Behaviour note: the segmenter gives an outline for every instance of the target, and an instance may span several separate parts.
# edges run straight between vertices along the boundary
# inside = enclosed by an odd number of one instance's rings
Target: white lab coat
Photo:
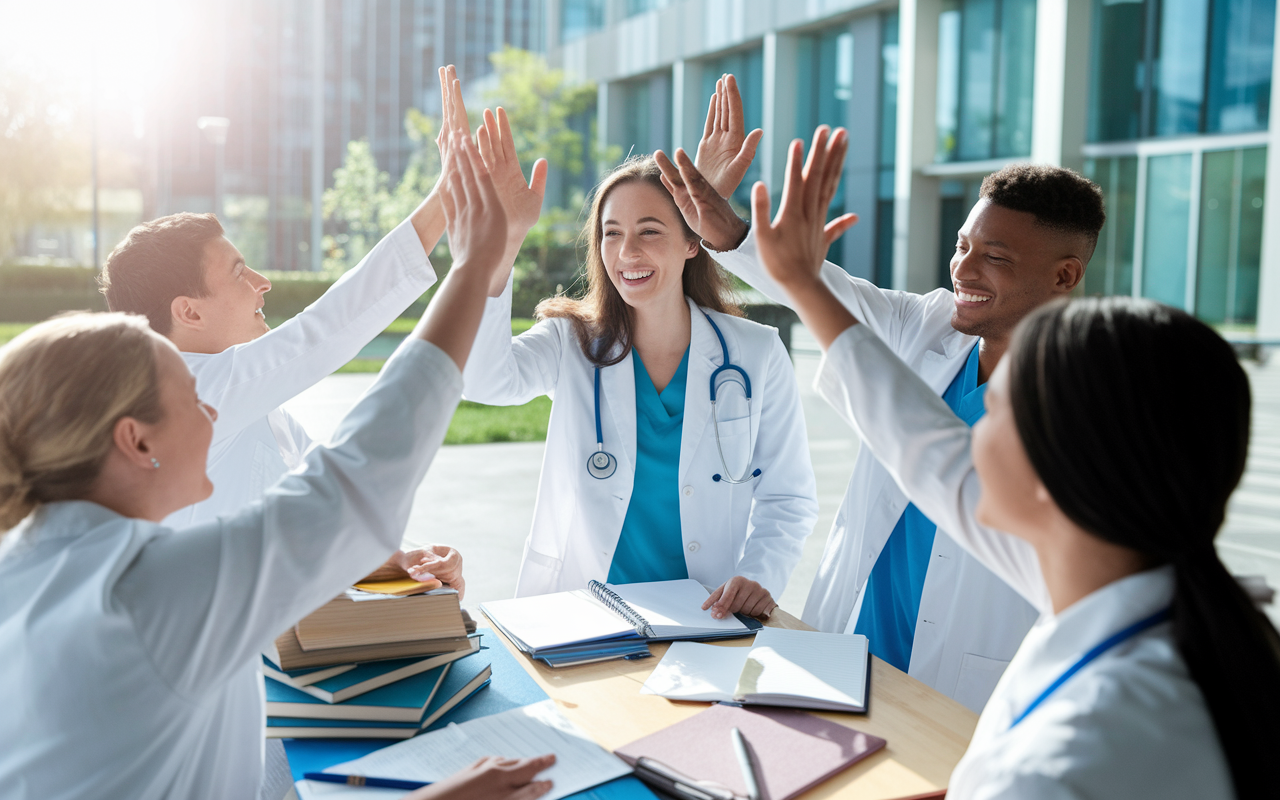
[[[216,354],[182,353],[196,380],[199,397],[219,411],[206,469],[215,487],[211,498],[176,512],[164,520],[165,527],[182,529],[234,513],[254,501],[298,463],[312,443],[304,428],[280,406],[344,365],[431,286],[437,279],[412,223],[406,220],[379,242],[360,262],[303,312],[256,339]]]
[[[79,501],[47,504],[9,533],[0,549],[0,737],[0,795],[17,800],[99,798],[220,800],[257,797],[262,769],[264,715],[259,656],[276,635],[384,561],[399,544],[416,488],[443,439],[461,392],[461,376],[451,358],[432,344],[415,340],[404,345],[337,429],[332,447],[313,447],[301,466],[241,512],[176,533],[158,524],[123,517],[95,503]]]
[[[720,344],[702,310],[690,301],[691,333],[679,467],[681,533],[688,576],[712,588],[738,574],[759,582],[776,598],[781,594],[818,516],[816,490],[793,366],[775,329],[732,316],[710,312],[726,338],[732,362],[748,371],[753,391],[749,419],[741,391],[723,390],[719,411],[720,439],[733,476],[741,475],[748,461],[762,475],[739,486],[711,479],[724,471],[717,448],[710,406],[710,375],[724,361]],[[503,295],[489,301],[477,340],[464,373],[464,398],[492,405],[516,405],[545,394],[553,398],[543,463],[531,532],[526,542],[516,593],[519,597],[586,587],[588,580],[606,580],[632,494],[636,454],[636,402],[632,356],[602,371],[601,412],[605,450],[617,457],[617,471],[605,480],[587,474],[587,460],[597,449],[594,420],[594,367],[584,354],[568,319],[547,319],[518,337],[510,336],[511,284]]]
[[[993,573],[959,547],[950,535],[938,535],[934,541],[922,594],[908,674],[979,712],[1038,613]],[[856,459],[854,470],[831,531],[802,616],[807,623],[822,631],[852,633],[857,625],[862,596],[872,569],[909,501],[924,509],[923,497],[902,492],[872,451],[864,447]],[[823,279],[841,301],[940,396],[962,368],[978,338],[957,332],[951,325],[954,293],[942,289],[923,295],[881,289],[828,262],[823,265]],[[789,306],[789,296],[768,275],[758,257],[753,231],[736,251],[711,253],[719,263],[773,300]],[[869,384],[879,386],[879,375],[865,373]],[[943,534],[952,529],[931,515]]]
[[[980,526],[973,517],[981,489],[970,455],[971,430],[867,326],[857,325],[842,333],[829,349],[817,380],[822,394],[861,432],[868,446],[910,495],[922,497],[921,510],[949,530],[959,543],[1033,603],[1043,614],[1018,650],[983,711],[968,750],[952,774],[948,800],[1039,798],[1061,799],[1153,797],[1192,800],[1233,797],[1231,777],[1207,707],[1174,642],[1171,622],[1162,623],[1106,652],[1073,676],[1012,730],[1010,723],[1088,650],[1122,629],[1171,605],[1176,579],[1172,566],[1156,568],[1110,583],[1055,615],[1034,549],[1026,541]]]

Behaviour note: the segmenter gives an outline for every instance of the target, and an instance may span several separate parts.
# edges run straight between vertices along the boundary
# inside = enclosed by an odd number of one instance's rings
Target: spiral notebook
[[[555,666],[567,665],[562,657],[570,650],[585,656],[568,664],[634,655],[636,642],[730,638],[750,635],[763,626],[756,620],[738,614],[719,620],[701,607],[710,594],[706,588],[693,579],[609,586],[593,580],[587,589],[485,603],[480,606],[486,615],[520,650]],[[594,642],[596,648],[583,647]]]

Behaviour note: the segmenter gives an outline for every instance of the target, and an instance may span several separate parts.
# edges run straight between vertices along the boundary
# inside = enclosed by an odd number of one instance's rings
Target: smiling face
[[[962,333],[1002,341],[1007,339],[1018,322],[1032,310],[1051,300],[1069,293],[1083,277],[1084,265],[1075,253],[1081,252],[1080,242],[1070,235],[1061,233],[1038,223],[1034,214],[1001,207],[982,197],[975,205],[957,236],[956,248],[949,265],[955,295],[952,326]]]
[[[271,281],[247,266],[241,253],[224,235],[209,241],[204,247],[203,272],[205,296],[196,298],[177,298],[175,304],[188,303],[200,320],[198,352],[220,352],[234,345],[250,341],[270,330],[262,311],[265,293],[271,289]],[[177,324],[182,325],[184,315],[182,310],[176,310]],[[183,349],[196,349],[185,342]]]
[[[683,277],[686,260],[699,253],[699,241],[686,239],[684,226],[671,198],[665,191],[646,182],[634,180],[612,187],[601,209],[600,253],[607,275],[626,304],[636,309],[684,302]]]

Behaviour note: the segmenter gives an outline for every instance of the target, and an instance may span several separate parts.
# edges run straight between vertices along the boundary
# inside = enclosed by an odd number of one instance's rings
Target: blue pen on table
[[[431,782],[423,782],[404,780],[319,772],[308,772],[303,775],[304,780],[313,780],[322,782],[343,784],[353,786],[365,786],[373,788],[382,788],[412,790],[428,786]]]

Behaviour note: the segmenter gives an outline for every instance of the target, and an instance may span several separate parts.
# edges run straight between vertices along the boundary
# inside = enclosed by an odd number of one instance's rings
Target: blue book
[[[296,672],[284,673],[264,659],[263,674],[274,680],[300,690],[326,703],[340,703],[412,676],[450,663],[478,652],[480,644],[479,637],[470,639],[471,646],[467,649],[431,656],[378,661],[350,665],[330,675],[325,675],[317,679],[310,673],[295,678]]]
[[[345,738],[372,739],[408,739],[420,732],[421,728],[416,723],[372,722],[349,720],[315,719],[283,717],[267,717],[266,738],[317,738],[322,739]],[[380,747],[387,742],[379,742]]]
[[[398,722],[419,724],[451,669],[464,659],[404,679],[362,695],[358,703],[352,702],[330,704],[301,690],[266,677],[267,715],[272,716],[317,719],[340,719],[373,722]]]

